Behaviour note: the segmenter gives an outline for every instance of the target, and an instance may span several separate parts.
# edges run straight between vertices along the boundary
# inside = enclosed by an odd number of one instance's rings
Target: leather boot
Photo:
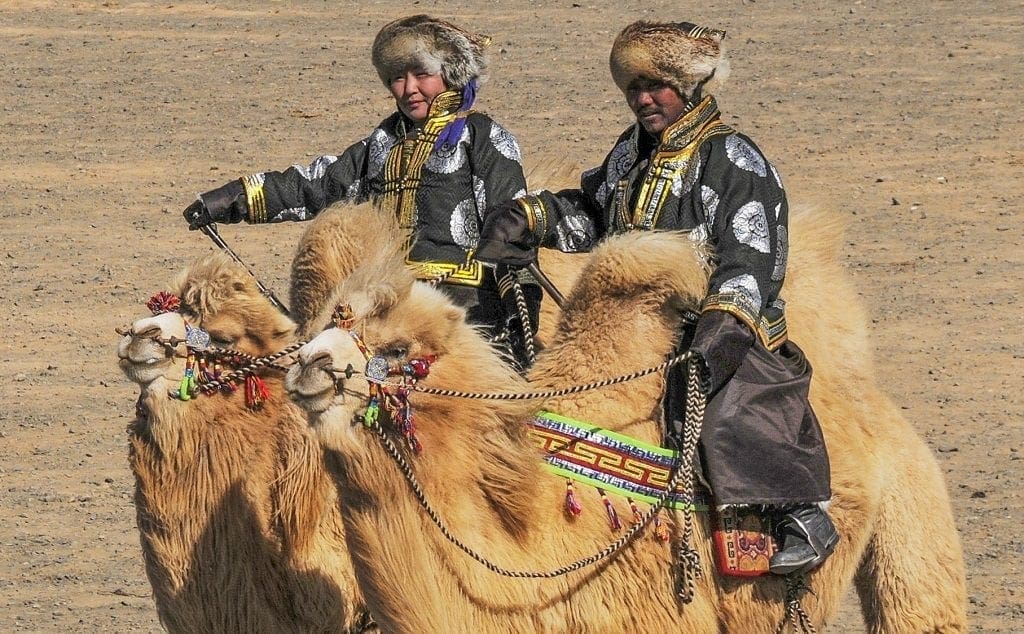
[[[833,551],[839,540],[839,534],[827,513],[816,504],[804,504],[789,508],[780,518],[776,531],[781,540],[781,548],[770,560],[770,571],[775,574],[806,573],[820,565]]]

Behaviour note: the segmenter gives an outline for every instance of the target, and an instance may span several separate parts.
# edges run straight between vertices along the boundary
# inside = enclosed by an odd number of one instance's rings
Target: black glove
[[[513,200],[496,205],[488,210],[475,254],[475,259],[485,263],[502,264],[523,267],[536,261],[538,240],[529,227],[526,212],[517,201]]]
[[[700,354],[705,365],[708,394],[714,394],[733,376],[756,339],[755,333],[745,324],[729,313],[719,310],[711,310],[701,314],[696,326],[690,350]]]
[[[245,199],[245,190],[241,180],[234,180],[218,188],[202,194],[184,210],[183,215],[189,226],[189,230],[195,230],[216,222],[229,223],[236,223],[247,217],[248,211]]]

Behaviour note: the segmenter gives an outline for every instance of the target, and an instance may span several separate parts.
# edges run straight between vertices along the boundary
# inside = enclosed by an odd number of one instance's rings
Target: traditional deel
[[[259,223],[309,219],[336,201],[362,202],[373,200],[394,211],[414,238],[407,258],[421,279],[445,278],[445,284],[479,287],[485,282],[484,268],[472,258],[484,213],[490,204],[526,194],[521,152],[514,135],[484,113],[463,109],[463,103],[474,96],[465,91],[451,90],[439,94],[432,103],[427,119],[417,128],[398,111],[379,124],[367,138],[349,147],[343,154],[319,156],[308,166],[294,166],[282,172],[265,171],[243,178],[249,223]]]
[[[672,469],[679,459],[678,452],[642,442],[627,436],[550,412],[540,411],[530,423],[529,434],[539,447],[549,471],[566,478],[566,513],[577,517],[583,510],[574,483],[587,484],[597,489],[613,530],[621,529],[621,523],[608,497],[608,492],[624,496],[629,503],[633,521],[639,521],[641,513],[635,501],[655,503],[664,495]],[[770,532],[770,527],[753,508],[730,507],[716,512],[713,539],[716,549],[716,562],[721,573],[733,576],[757,576],[768,574],[770,557],[775,553],[775,544]],[[666,507],[689,511],[708,512],[708,500],[698,492],[691,500],[678,488],[667,500]],[[666,542],[670,534],[657,514],[654,520],[655,536]]]
[[[752,329],[770,351],[779,347],[787,338],[783,302],[780,298],[788,250],[787,234],[788,208],[779,174],[750,139],[722,122],[715,98],[708,96],[655,138],[636,123],[623,132],[601,166],[582,174],[579,194],[543,191],[517,199],[527,214],[529,226],[540,244],[567,252],[589,251],[604,236],[634,230],[685,230],[695,242],[711,243],[716,260],[703,310],[721,310],[732,313]]]

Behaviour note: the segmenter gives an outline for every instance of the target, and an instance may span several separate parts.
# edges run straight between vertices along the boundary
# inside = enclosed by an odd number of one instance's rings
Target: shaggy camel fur
[[[694,539],[704,573],[691,604],[680,605],[673,591],[672,549],[647,534],[597,566],[551,580],[510,579],[496,575],[454,548],[425,517],[387,453],[352,419],[367,398],[364,380],[337,381],[328,369],[362,365],[363,357],[346,331],[331,327],[305,346],[285,383],[294,400],[307,409],[346,507],[345,521],[358,582],[383,630],[393,632],[476,631],[691,631],[770,632],[783,618],[784,582],[775,576],[746,580],[719,576],[713,569],[708,520],[700,515]],[[943,479],[931,452],[873,383],[863,314],[834,256],[840,229],[819,215],[796,212],[788,296],[791,303],[791,332],[817,367],[810,393],[832,457],[834,498],[831,511],[843,538],[834,555],[807,579],[813,591],[802,600],[814,624],[827,624],[845,591],[856,581],[866,622],[872,632],[964,631],[966,600],[962,556]],[[393,360],[438,355],[424,386],[486,392],[563,387],[659,364],[671,348],[682,307],[696,308],[705,291],[708,270],[688,239],[677,234],[643,233],[610,238],[593,254],[567,302],[557,336],[532,369],[529,386],[507,368],[464,321],[464,314],[435,290],[413,282],[394,253],[352,276],[334,296],[352,306],[360,336],[372,350]],[[415,471],[440,518],[470,547],[504,567],[519,570],[550,570],[599,550],[613,538],[598,502],[573,521],[563,516],[564,482],[544,470],[522,424],[540,403],[458,399],[415,392],[412,398],[423,454],[414,459]],[[544,407],[652,442],[660,438],[657,422],[663,377],[651,374],[643,379],[548,401]],[[630,517],[624,503],[617,502],[619,517]]]
[[[293,323],[277,311],[260,293],[245,269],[216,253],[183,272],[170,289],[182,299],[182,311],[137,320],[118,346],[119,363],[128,377],[141,385],[140,416],[129,426],[130,464],[136,478],[135,501],[144,559],[161,621],[170,632],[339,632],[354,629],[364,613],[347,552],[335,487],[324,470],[320,450],[300,411],[285,398],[279,371],[262,372],[270,395],[258,412],[247,409],[243,388],[231,394],[200,395],[187,402],[169,398],[184,373],[183,344],[167,350],[152,338],[185,337],[183,313],[190,323],[208,330],[215,344],[258,356],[274,353],[295,341]]]

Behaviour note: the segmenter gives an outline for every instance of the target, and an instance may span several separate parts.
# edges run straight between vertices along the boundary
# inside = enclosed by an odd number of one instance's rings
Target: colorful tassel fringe
[[[608,516],[611,528],[616,531],[622,528],[621,522],[614,507],[603,490],[599,490]]]
[[[582,507],[577,498],[571,481],[567,481],[566,488],[565,501],[566,513],[572,517],[578,517],[582,512]]]

